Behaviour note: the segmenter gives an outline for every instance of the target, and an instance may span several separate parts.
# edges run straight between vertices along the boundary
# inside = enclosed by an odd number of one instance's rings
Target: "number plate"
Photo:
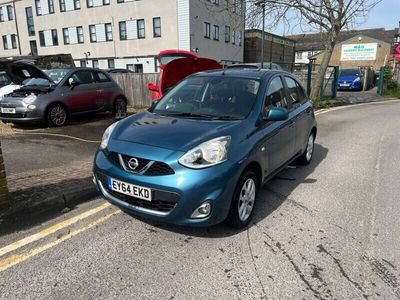
[[[340,86],[345,87],[349,87],[351,85],[347,84],[340,84]]]
[[[16,113],[16,109],[14,108],[6,108],[2,107],[1,109],[1,113],[11,114],[15,114]]]
[[[151,196],[151,189],[140,186],[135,185],[124,182],[108,177],[108,186],[111,190],[124,194],[137,198],[148,201],[152,201]]]

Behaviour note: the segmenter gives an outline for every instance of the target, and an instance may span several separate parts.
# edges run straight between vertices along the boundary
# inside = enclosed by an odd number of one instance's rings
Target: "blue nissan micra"
[[[212,225],[227,220],[230,225],[240,229],[247,226],[253,216],[257,193],[261,185],[270,179],[294,160],[301,164],[309,164],[312,158],[317,130],[313,107],[296,77],[285,71],[229,69],[198,73],[184,79],[152,106],[149,110],[127,118],[111,125],[105,132],[94,161],[93,178],[99,191],[104,198],[128,213],[170,223],[193,225]]]

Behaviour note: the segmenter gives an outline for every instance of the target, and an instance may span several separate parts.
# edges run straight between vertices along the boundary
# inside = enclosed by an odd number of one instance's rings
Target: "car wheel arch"
[[[57,101],[49,103],[47,106],[46,105],[44,117],[45,119],[47,115],[50,108],[56,105],[59,105],[66,109],[67,116],[70,116],[69,108],[68,107],[65,103]]]
[[[246,165],[240,175],[239,178],[245,173],[248,171],[251,171],[255,173],[259,184],[260,186],[263,182],[263,173],[261,165],[256,161],[252,161],[247,164]]]

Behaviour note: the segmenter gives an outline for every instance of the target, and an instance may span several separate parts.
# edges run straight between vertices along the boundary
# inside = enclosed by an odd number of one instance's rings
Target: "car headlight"
[[[353,82],[359,82],[360,81],[360,77],[357,77],[356,80],[355,78]]]
[[[37,96],[33,94],[31,94],[29,95],[23,99],[23,102],[26,104],[32,104],[37,98]]]
[[[115,122],[106,129],[103,135],[101,145],[100,143],[100,148],[103,149],[105,149],[107,146],[112,133],[114,129],[118,122]]]
[[[185,154],[178,160],[180,164],[187,167],[197,169],[204,168],[215,165],[219,164],[227,160],[227,154],[231,139],[231,136],[221,136],[223,137],[216,138],[203,143],[189,151]]]

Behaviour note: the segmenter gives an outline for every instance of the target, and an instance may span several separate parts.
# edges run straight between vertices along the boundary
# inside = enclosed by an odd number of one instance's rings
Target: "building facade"
[[[77,66],[90,66],[102,68],[125,68],[140,72],[150,73],[159,71],[155,55],[162,49],[178,49],[198,52],[200,56],[211,58],[223,62],[243,62],[244,5],[243,0],[124,0],[18,0],[12,1],[0,0],[0,33],[2,40],[0,47],[0,57],[8,57],[22,55],[45,55],[67,53],[71,54]]]
[[[264,62],[269,62],[278,63],[284,67],[288,67],[285,65],[290,65],[294,62],[295,48],[295,43],[293,40],[266,32],[264,32]],[[262,34],[262,30],[256,29],[252,29],[250,30],[246,30],[245,35],[245,44],[244,61],[247,63],[252,63],[261,62]]]

